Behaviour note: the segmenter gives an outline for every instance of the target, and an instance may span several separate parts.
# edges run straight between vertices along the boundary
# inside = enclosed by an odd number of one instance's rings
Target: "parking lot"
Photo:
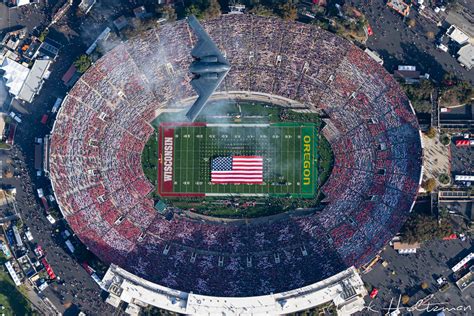
[[[458,289],[451,278],[451,268],[468,253],[470,248],[472,249],[472,242],[468,240],[464,241],[458,239],[445,241],[434,241],[423,244],[416,254],[399,255],[390,245],[383,251],[382,258],[389,264],[385,268],[380,263],[375,266],[373,270],[361,276],[370,292],[372,288],[377,288],[379,292],[375,299],[367,298],[366,302],[374,311],[379,311],[378,315],[384,315],[392,302],[392,308],[397,305],[399,297],[405,294],[411,297],[406,307],[414,305],[419,300],[433,292],[434,296],[430,303],[448,307],[469,306],[474,310],[474,287],[467,288],[463,293]],[[450,288],[444,293],[438,291],[436,280],[440,277],[446,277],[450,284]],[[472,313],[454,312],[446,315],[472,315]],[[421,289],[421,282],[428,282],[428,289]],[[423,315],[427,310],[414,311],[414,315]],[[368,315],[377,315],[377,312],[369,312]]]
[[[453,140],[450,145],[451,157],[451,172],[452,176],[457,175],[472,175],[474,172],[474,163],[473,165],[474,158],[472,146],[457,147]],[[455,140],[459,138],[455,138]]]
[[[409,28],[401,15],[390,9],[386,4],[387,0],[355,0],[351,2],[361,11],[365,14],[374,33],[366,43],[369,48],[378,52],[384,60],[384,66],[391,74],[397,65],[414,65],[423,73],[428,72],[433,80],[441,81],[444,73],[449,71],[453,72],[460,78],[474,82],[474,71],[468,71],[459,65],[456,59],[447,53],[440,50],[435,47],[434,40],[427,37],[428,32],[433,32],[436,36],[441,30],[433,22],[418,14],[417,9],[412,6],[409,17],[416,19],[416,24],[414,28]]]

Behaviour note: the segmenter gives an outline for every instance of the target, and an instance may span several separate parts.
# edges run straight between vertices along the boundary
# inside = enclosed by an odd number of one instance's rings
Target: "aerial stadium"
[[[231,135],[293,135],[295,142],[279,141],[266,147],[250,141],[247,148],[237,141],[215,144],[212,139],[197,137],[219,127],[209,123],[169,122],[154,126],[151,122],[164,113],[174,113],[188,108],[196,99],[188,66],[194,61],[190,53],[197,40],[186,20],[160,26],[118,45],[95,63],[80,79],[65,98],[51,134],[49,174],[61,212],[75,233],[90,250],[111,267],[104,279],[104,288],[121,288],[113,291],[119,299],[132,303],[130,298],[178,312],[190,314],[225,312],[231,313],[282,314],[314,306],[322,296],[321,289],[338,293],[338,307],[349,303],[362,285],[359,277],[351,286],[347,276],[372,259],[400,229],[412,208],[420,185],[422,148],[419,129],[413,109],[395,80],[378,64],[352,43],[312,25],[244,14],[226,15],[201,23],[232,66],[211,98],[215,101],[236,100],[260,101],[293,111],[322,114],[323,128],[315,129],[310,124],[270,124],[245,128],[236,124],[225,127]],[[324,193],[321,209],[248,220],[222,221],[197,216],[174,208],[173,216],[157,211],[151,193],[157,191],[164,196],[194,195],[199,199],[216,194],[275,194],[312,196],[317,189]],[[334,157],[334,166],[328,180],[319,187],[303,188],[305,181],[317,183],[317,171],[309,174],[314,179],[306,180],[301,153],[306,135],[319,136],[320,133],[330,144]],[[214,183],[209,177],[214,169],[213,159],[231,157],[257,157],[263,161],[259,183]],[[141,162],[142,150],[157,128],[161,155],[157,188],[144,175]],[[266,160],[271,150],[294,153],[296,167],[277,171],[288,179],[284,172],[294,171],[284,187],[267,185],[274,182]],[[176,149],[177,144],[181,150],[173,153],[173,165],[170,183],[166,185],[164,158],[167,146]],[[318,144],[311,144],[310,161],[316,163]],[[289,155],[282,155],[281,160],[270,167],[283,166]],[[222,131],[218,130],[214,134],[222,138]]]

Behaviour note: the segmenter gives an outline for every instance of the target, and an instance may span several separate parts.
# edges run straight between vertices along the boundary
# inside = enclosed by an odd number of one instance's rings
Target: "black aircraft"
[[[198,39],[198,42],[191,52],[192,57],[195,59],[188,70],[196,76],[191,80],[191,84],[198,94],[198,98],[194,103],[186,114],[186,116],[189,120],[194,121],[206,104],[208,99],[217,88],[230,70],[230,64],[222,54],[213,41],[194,16],[190,16],[188,19],[189,26],[192,28]]]

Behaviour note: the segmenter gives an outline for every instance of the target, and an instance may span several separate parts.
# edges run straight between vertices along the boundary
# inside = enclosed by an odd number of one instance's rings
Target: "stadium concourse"
[[[328,115],[322,132],[331,144],[335,157],[332,174],[322,189],[326,196],[324,210],[310,215],[224,224],[188,218],[178,212],[170,221],[157,212],[147,194],[153,189],[141,170],[141,152],[154,129],[150,124],[159,109],[183,106],[180,100],[193,98],[188,67],[193,58],[189,55],[195,40],[185,20],[167,24],[145,32],[139,36],[117,46],[96,62],[73,87],[62,106],[51,135],[50,160],[50,176],[61,211],[76,234],[89,249],[107,263],[113,263],[142,278],[170,288],[202,295],[233,296],[253,296],[288,291],[323,280],[353,266],[357,267],[369,261],[401,227],[413,205],[420,184],[422,147],[416,117],[406,97],[391,75],[356,46],[315,26],[252,15],[225,15],[202,23],[233,66],[220,88],[222,94],[239,91],[250,95],[254,92],[280,96],[294,100],[312,110],[322,110]]]

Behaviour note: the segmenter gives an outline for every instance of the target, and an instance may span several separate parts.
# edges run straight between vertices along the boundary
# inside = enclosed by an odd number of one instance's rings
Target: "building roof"
[[[135,17],[140,18],[144,18],[146,16],[147,12],[144,6],[139,6],[141,7],[138,7],[133,10]]]
[[[419,249],[420,247],[420,243],[415,243],[411,244],[407,243],[403,243],[398,241],[393,243],[393,248],[396,250],[414,249]]]
[[[446,20],[448,23],[456,25],[459,28],[465,33],[469,35],[471,39],[474,38],[474,25],[472,22],[472,13],[473,12],[462,6],[458,8],[456,6],[449,10]]]
[[[87,14],[91,9],[96,2],[96,0],[82,0],[79,5],[79,8],[85,13],[83,14]]]
[[[50,75],[48,69],[51,62],[50,60],[36,60],[25,81],[23,86],[18,94],[18,98],[31,103],[35,95],[39,93],[44,79]]]
[[[17,0],[16,4],[18,7],[21,6],[30,4],[32,2],[29,0]]]
[[[47,56],[53,59],[55,59],[58,54],[61,45],[55,41],[50,39],[45,39],[45,41],[41,44],[39,48],[39,52],[43,55]]]
[[[333,303],[339,311],[337,315],[349,315],[364,308],[364,302],[363,297],[368,294],[355,267],[351,267],[324,280],[295,290],[273,294],[249,297],[223,297],[200,295],[176,290],[159,285],[143,279],[115,265],[111,264],[101,283],[101,287],[110,292],[110,305],[118,305],[117,298],[128,303],[141,304],[147,304],[179,313],[195,315],[229,315],[233,314],[264,315],[278,315],[291,313],[328,303]]]
[[[377,53],[373,51],[368,48],[367,48],[363,51],[366,53],[379,64],[382,65],[383,65],[383,60],[378,53]]]
[[[389,0],[387,3],[387,5],[396,11],[400,14],[404,16],[406,16],[408,15],[410,10],[410,6],[401,0]]]
[[[2,138],[5,128],[6,124],[5,117],[7,116],[3,113],[0,113],[0,139]]]
[[[15,199],[14,193],[12,190],[8,190],[0,189],[0,206],[7,205],[5,204],[12,203]]]
[[[471,69],[474,65],[474,45],[470,44],[463,46],[458,52],[459,58],[458,56],[458,61],[468,69]]]
[[[62,82],[63,80],[64,84],[66,84],[71,80],[74,74],[75,74],[77,70],[74,64],[72,64],[63,76],[62,78]]]
[[[25,66],[9,58],[5,58],[2,64],[1,69],[5,72],[3,76],[6,81],[6,85],[8,88],[10,93],[17,97],[25,82],[30,70]]]
[[[454,41],[461,45],[462,45],[468,42],[469,40],[469,36],[456,26],[452,24],[446,32],[447,35]]]
[[[117,29],[119,31],[128,25],[128,22],[126,18],[122,15],[113,21],[113,23]]]
[[[420,72],[418,71],[406,70],[395,70],[394,72],[394,76],[397,77],[405,79],[419,79],[420,75]]]
[[[461,291],[463,291],[473,284],[474,282],[474,273],[472,272],[468,272],[468,273],[459,279],[456,283],[456,284]]]

